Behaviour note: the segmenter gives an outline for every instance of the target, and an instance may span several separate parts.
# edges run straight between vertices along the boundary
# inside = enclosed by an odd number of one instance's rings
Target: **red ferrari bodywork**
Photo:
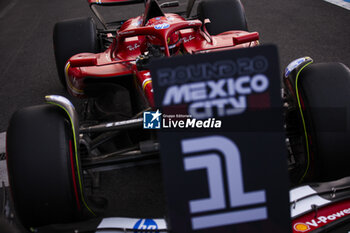
[[[335,222],[344,219],[349,218],[350,212],[350,200],[347,199],[339,202],[333,203],[324,207],[317,209],[317,212],[313,211],[296,218],[292,220],[293,226],[293,233],[304,232],[311,232],[317,230],[324,229],[326,225],[330,225]]]
[[[231,49],[244,48],[258,45],[259,34],[256,32],[251,33],[243,31],[229,31],[213,36],[206,32],[205,25],[199,20],[186,20],[182,17],[176,14],[165,14],[168,24],[164,27],[146,26],[146,20],[144,16],[135,17],[127,20],[117,32],[117,33],[108,49],[101,53],[96,54],[88,53],[77,54],[69,59],[66,65],[65,71],[68,90],[71,95],[82,98],[86,97],[84,80],[86,77],[103,78],[109,77],[116,79],[128,76],[134,78],[137,84],[143,91],[149,105],[154,108],[152,82],[149,71],[145,70],[138,70],[136,63],[136,59],[145,51],[142,51],[145,46],[147,35],[151,35],[163,42],[165,48],[164,53],[165,56],[171,56],[168,48],[167,37],[178,30],[182,43],[181,48],[182,54],[192,54]]]

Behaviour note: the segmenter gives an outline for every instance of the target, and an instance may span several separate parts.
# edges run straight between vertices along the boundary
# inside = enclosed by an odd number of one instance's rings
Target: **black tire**
[[[41,226],[56,223],[66,223],[78,220],[82,215],[81,193],[79,187],[79,182],[74,155],[74,144],[73,131],[70,123],[64,111],[58,107],[53,105],[42,105],[38,106],[30,107],[18,111],[12,116],[7,133],[7,158],[9,179],[13,199],[16,212],[23,225],[27,228]]]
[[[211,35],[215,35],[231,30],[237,30],[248,31],[248,27],[247,25],[246,18],[243,6],[240,0],[203,0],[198,4],[197,13],[199,18],[203,23],[206,18],[210,19],[211,23],[206,24],[206,28]]]
[[[0,216],[0,228],[2,232],[11,233],[21,233],[21,232],[15,225],[15,224],[9,222],[4,216]]]
[[[301,94],[302,101],[305,105],[305,110],[304,114],[306,126],[310,137],[310,144],[311,156],[314,156],[315,176],[316,182],[335,180],[346,176],[350,176],[350,172],[348,165],[350,162],[350,118],[348,117],[350,112],[350,69],[341,63],[321,63],[319,64],[312,64],[308,66],[300,73],[298,90]]]
[[[56,64],[60,81],[65,88],[66,86],[65,74],[64,70],[67,60],[74,55],[85,52],[98,53],[99,47],[96,25],[92,18],[81,18],[79,19],[73,19],[59,22],[55,24],[54,28],[53,37],[54,49]]]

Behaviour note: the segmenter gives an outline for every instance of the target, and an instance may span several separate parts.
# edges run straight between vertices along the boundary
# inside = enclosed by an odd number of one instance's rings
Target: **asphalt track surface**
[[[10,117],[17,109],[28,106],[42,104],[44,96],[48,94],[59,94],[69,98],[75,103],[79,103],[68,95],[59,83],[53,54],[52,33],[54,23],[61,20],[80,17],[93,16],[85,0],[38,0],[34,1],[18,0],[0,1],[0,132],[6,131]],[[296,58],[304,56],[310,56],[317,62],[341,62],[350,67],[350,11],[320,0],[295,0],[291,1],[271,0],[242,0],[245,7],[250,31],[259,31],[262,44],[272,43],[277,45],[279,50],[281,73],[288,63]],[[161,217],[165,213],[160,174],[158,166],[148,168],[138,168],[130,171],[122,170],[104,179],[106,187],[105,192],[115,196],[110,205],[117,206],[115,214],[119,216]],[[130,7],[125,10],[117,10],[112,14],[118,18],[130,17],[138,15],[142,9]],[[186,1],[180,0],[182,8]],[[118,191],[112,188],[111,186],[118,187]]]

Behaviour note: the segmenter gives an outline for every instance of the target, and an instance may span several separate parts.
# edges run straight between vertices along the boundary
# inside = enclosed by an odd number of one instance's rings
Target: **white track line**
[[[0,163],[0,189],[2,186],[2,182],[4,182],[6,187],[10,186],[9,185],[7,170],[6,160],[1,160]]]
[[[6,151],[6,147],[5,143],[6,137],[6,132],[2,132],[1,134],[0,132],[0,154],[5,153]]]
[[[0,187],[2,186],[2,182],[6,183],[5,184],[5,186],[9,186],[7,170],[7,167],[6,160],[0,160]],[[5,153],[6,149],[5,141],[6,137],[6,132],[2,132],[1,134],[0,132],[0,154]]]
[[[325,1],[336,5],[346,9],[349,10],[350,10],[350,3],[349,1],[341,0],[323,0]]]

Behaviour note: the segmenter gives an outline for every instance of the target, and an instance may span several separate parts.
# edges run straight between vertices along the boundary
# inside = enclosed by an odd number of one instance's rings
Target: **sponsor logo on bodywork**
[[[347,208],[328,215],[322,215],[315,218],[311,219],[308,221],[295,223],[293,226],[294,231],[297,232],[307,232],[318,228],[327,224],[335,221],[345,216],[346,216],[350,215],[350,208]]]
[[[170,25],[166,23],[162,23],[164,24],[159,24],[154,26],[155,29],[158,30],[162,29],[166,29],[170,27]]]
[[[186,43],[187,43],[193,40],[194,38],[195,40],[195,37],[191,35],[190,35],[187,37],[182,38],[183,42]]]
[[[133,45],[131,45],[127,46],[127,47],[129,51],[133,51],[140,47],[140,44],[136,43]]]
[[[309,230],[310,230],[310,228],[307,224],[303,223],[296,223],[295,225],[294,223],[293,229],[299,232],[305,232]]]
[[[156,222],[152,219],[141,219],[137,221],[134,227],[135,232],[133,233],[144,232],[146,230],[157,230],[158,228],[158,226]],[[141,231],[136,231],[139,230]]]

